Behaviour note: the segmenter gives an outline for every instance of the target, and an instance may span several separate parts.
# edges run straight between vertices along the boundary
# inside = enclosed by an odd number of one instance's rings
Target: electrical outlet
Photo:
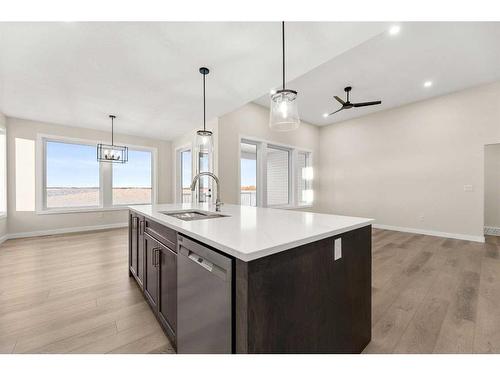
[[[334,242],[334,259],[335,261],[341,258],[342,258],[342,240],[341,238],[337,238]]]
[[[424,221],[425,217],[425,215],[424,214],[420,214],[418,218],[418,219],[420,222]]]
[[[464,185],[463,190],[464,188],[464,192],[473,192],[474,190],[473,185]]]

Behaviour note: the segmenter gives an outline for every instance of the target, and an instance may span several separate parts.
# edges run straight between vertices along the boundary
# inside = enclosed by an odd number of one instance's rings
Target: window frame
[[[183,187],[182,186],[182,153],[190,150],[191,156],[191,180],[193,177],[193,147],[190,145],[185,145],[180,147],[176,148],[176,160],[175,167],[176,171],[175,182],[175,199],[176,203],[183,203],[182,198]]]
[[[313,167],[313,156],[312,152],[300,149],[297,149],[296,177],[295,183],[298,184],[299,175],[302,180],[302,172],[299,167],[298,160],[299,154],[304,154],[306,157],[306,167]],[[297,207],[312,207],[313,203],[302,203],[300,191],[297,186]],[[305,180],[305,185],[304,183],[305,190],[312,190],[314,193],[313,185],[314,177],[314,173],[312,180]],[[314,198],[313,201],[314,203]]]
[[[261,173],[258,172],[261,170],[260,164],[261,162],[261,147],[262,147],[261,143],[256,141],[245,138],[241,138],[238,146],[239,152],[239,160],[238,167],[239,183],[238,188],[239,192],[238,197],[238,202],[241,206],[241,144],[244,143],[250,145],[256,146],[256,207],[259,207],[262,200],[261,196],[263,195],[261,190],[262,178]]]
[[[257,146],[257,207],[265,207],[281,209],[286,209],[309,208],[313,207],[314,202],[301,204],[297,184],[297,179],[299,174],[298,157],[298,153],[302,152],[308,154],[311,167],[314,167],[314,154],[313,150],[307,148],[284,144],[241,134],[240,133],[238,147],[238,191],[240,191],[241,185],[241,143],[253,144]],[[285,205],[267,205],[267,150],[268,146],[271,148],[280,149],[289,151],[289,168],[288,185],[289,203]],[[314,192],[314,176],[310,183],[311,188]],[[238,192],[238,204],[241,204],[241,194]]]
[[[0,211],[0,219],[8,218],[7,217],[8,213],[8,209],[7,205],[8,205],[7,199],[8,201],[7,190],[8,187],[7,178],[7,132],[6,128],[2,127],[0,127],[0,134],[2,134],[5,138],[5,144],[4,151],[3,155],[0,155],[0,163],[2,163],[4,168],[3,184],[0,188],[2,188],[2,195],[0,198],[4,201],[5,211]]]
[[[98,162],[96,157],[96,163],[99,163],[99,204],[96,206],[53,208],[47,208],[46,201],[46,194],[47,186],[46,182],[47,152],[46,142],[56,142],[89,146],[96,147],[98,143],[102,143],[102,140],[78,138],[45,134],[37,134],[36,151],[35,149],[36,161],[36,193],[35,202],[37,214],[52,214],[71,213],[92,212],[113,211],[126,210],[128,206],[140,205],[142,204],[113,204],[112,190],[113,174],[112,163],[104,163]],[[130,144],[120,143],[132,150],[151,152],[152,157],[151,168],[151,172],[152,202],[147,204],[157,204],[157,148]]]

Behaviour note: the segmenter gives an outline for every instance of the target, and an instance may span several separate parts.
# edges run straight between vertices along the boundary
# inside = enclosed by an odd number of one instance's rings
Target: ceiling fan
[[[334,114],[340,111],[347,109],[369,106],[376,105],[378,105],[382,103],[381,101],[361,102],[362,103],[351,103],[350,100],[350,92],[353,88],[349,86],[344,88],[344,90],[346,93],[346,101],[343,100],[337,96],[333,96],[342,106],[341,108],[327,115],[329,116]]]

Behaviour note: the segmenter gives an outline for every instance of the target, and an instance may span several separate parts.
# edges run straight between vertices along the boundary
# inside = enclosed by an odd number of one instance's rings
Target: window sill
[[[89,213],[96,212],[94,213],[102,212],[123,211],[128,210],[128,206],[133,206],[134,204],[129,205],[120,205],[109,207],[97,207],[79,208],[57,209],[52,209],[40,210],[35,213],[38,215],[65,214],[84,213]],[[144,203],[147,204],[149,203]]]

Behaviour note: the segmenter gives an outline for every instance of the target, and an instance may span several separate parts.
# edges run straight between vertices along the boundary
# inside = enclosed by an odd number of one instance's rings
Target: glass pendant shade
[[[288,131],[297,129],[300,124],[300,120],[298,112],[297,93],[296,91],[287,89],[279,90],[275,93],[271,95],[270,112],[270,120],[269,124],[271,129],[277,131]]]
[[[199,153],[206,153],[210,154],[213,150],[213,134],[211,131],[207,130],[199,130],[197,131],[196,140],[196,149],[197,149]]]

